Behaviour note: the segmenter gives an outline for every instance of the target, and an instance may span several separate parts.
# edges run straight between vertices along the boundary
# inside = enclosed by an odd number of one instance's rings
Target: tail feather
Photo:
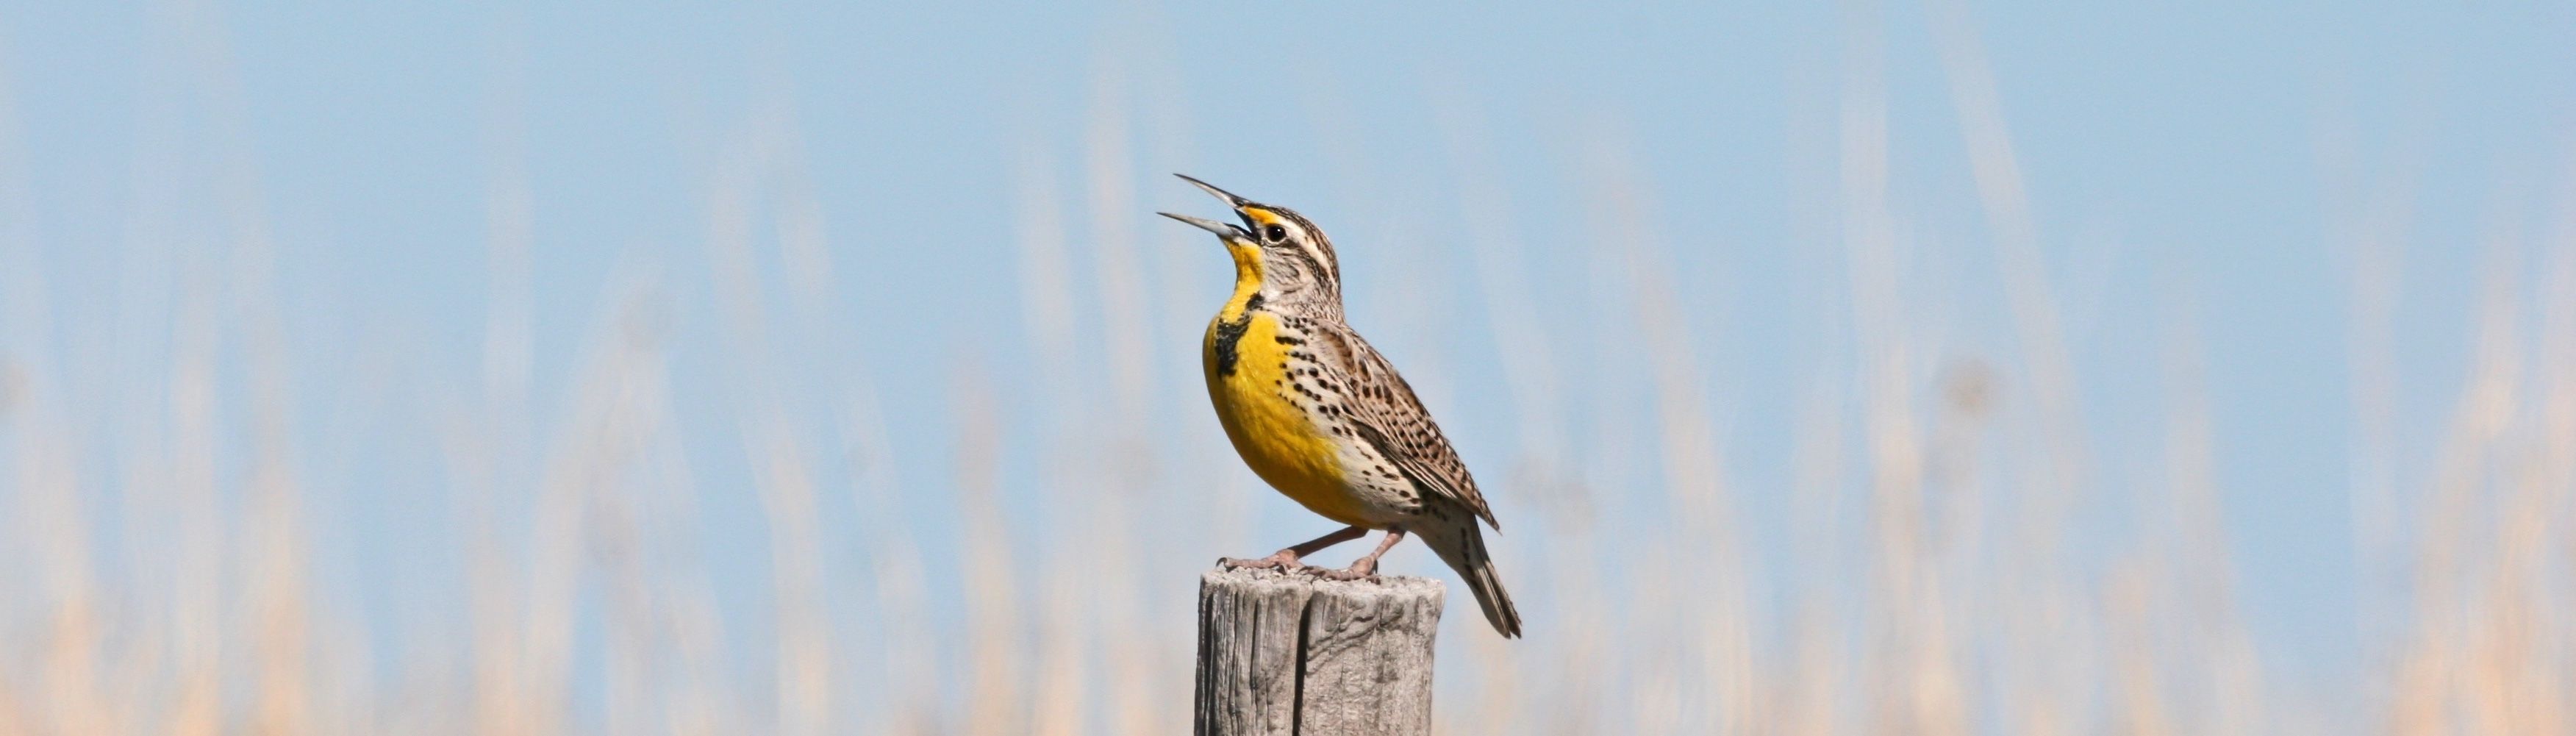
[[[1518,638],[1522,630],[1521,620],[1501,581],[1499,573],[1482,540],[1482,532],[1473,516],[1459,515],[1412,530],[1447,564],[1460,575],[1476,599],[1486,619],[1505,638]]]

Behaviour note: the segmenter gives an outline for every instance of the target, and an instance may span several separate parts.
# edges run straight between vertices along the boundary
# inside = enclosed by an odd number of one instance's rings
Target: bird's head
[[[1286,208],[1253,202],[1186,175],[1176,175],[1228,204],[1243,224],[1239,225],[1166,212],[1160,214],[1214,233],[1229,250],[1237,265],[1239,279],[1255,280],[1271,303],[1314,300],[1333,305],[1339,304],[1339,270],[1333,246],[1323,232],[1304,217]]]

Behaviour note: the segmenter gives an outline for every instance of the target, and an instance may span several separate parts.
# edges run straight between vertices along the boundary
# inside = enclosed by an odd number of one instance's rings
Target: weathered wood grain
[[[1332,581],[1306,574],[1220,568],[1202,575],[1194,729],[1199,736],[1355,736],[1361,734],[1428,735],[1432,686],[1432,648],[1445,595],[1441,583],[1418,577],[1386,577],[1368,581]]]

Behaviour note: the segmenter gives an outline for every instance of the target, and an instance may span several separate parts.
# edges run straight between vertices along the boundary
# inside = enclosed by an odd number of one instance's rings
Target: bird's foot
[[[1372,558],[1364,558],[1345,568],[1308,568],[1311,572],[1321,578],[1340,581],[1349,581],[1372,580],[1376,578],[1376,560]]]
[[[1318,576],[1328,579],[1348,581],[1374,580],[1378,561],[1386,552],[1402,540],[1406,533],[1400,528],[1390,528],[1379,544],[1372,552],[1359,558],[1346,568],[1334,569],[1319,569],[1315,571]]]
[[[1220,558],[1219,565],[1229,569],[1275,569],[1283,571],[1296,571],[1307,567],[1293,549],[1284,549],[1269,556],[1260,558]]]

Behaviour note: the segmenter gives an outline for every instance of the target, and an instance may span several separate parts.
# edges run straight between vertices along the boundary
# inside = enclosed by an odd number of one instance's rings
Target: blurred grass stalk
[[[527,395],[529,196],[507,153],[496,172],[484,411],[445,417],[468,613],[458,660],[385,658],[358,607],[315,572],[323,557],[296,443],[294,371],[237,97],[212,22],[184,14],[176,22],[217,109],[212,171],[144,156],[136,257],[180,261],[164,310],[139,320],[168,328],[166,361],[100,372],[56,354],[77,328],[53,310],[12,108],[0,117],[0,418],[12,560],[0,622],[0,734],[227,733],[1178,733],[1185,720],[1187,598],[1172,587],[1208,555],[1262,552],[1205,520],[1240,515],[1247,487],[1195,488],[1202,462],[1228,466],[1196,403],[1198,376],[1158,370],[1153,314],[1210,308],[1159,284],[1221,277],[1216,259],[1140,259],[1134,155],[1123,59],[1103,60],[1081,158],[1086,232],[1065,217],[1055,162],[1038,146],[1022,159],[1017,266],[1035,375],[988,380],[975,367],[956,385],[955,493],[898,487],[895,453],[858,359],[805,352],[836,340],[831,254],[871,245],[830,241],[805,173],[793,113],[776,89],[719,148],[709,184],[708,270],[749,479],[699,479],[683,460],[668,361],[668,285],[641,273],[618,278],[554,418]],[[1447,733],[2215,733],[2332,732],[2554,734],[2575,728],[2576,602],[2566,581],[2576,537],[2576,157],[2561,169],[2543,266],[2524,284],[2521,239],[2503,225],[2493,234],[2470,371],[2421,488],[2403,482],[2388,320],[2399,292],[2391,221],[2353,226],[2356,555],[2368,586],[2392,580],[2407,611],[2366,611],[2364,692],[2340,698],[2270,681],[2231,593],[2204,363],[2187,298],[2166,337],[2169,407],[2159,483],[2138,482],[2136,540],[2101,571],[2068,561],[2062,536],[2079,510],[2106,500],[2084,444],[2076,377],[1993,80],[1960,2],[1937,0],[1931,14],[2020,349],[1993,368],[1973,357],[1944,361],[1917,261],[1935,252],[1902,224],[1890,183],[1880,8],[1851,2],[1837,139],[1838,229],[1849,298],[1848,348],[1798,408],[1791,587],[1756,591],[1767,562],[1745,549],[1705,356],[1730,344],[1689,324],[1679,295],[1697,281],[1671,268],[1629,144],[1614,126],[1596,126],[1582,160],[1603,276],[1601,342],[1632,356],[1557,369],[1519,264],[1525,255],[1507,226],[1471,233],[1469,263],[1503,352],[1535,358],[1506,369],[1522,462],[1486,478],[1508,502],[1546,510],[1501,540],[1535,635],[1502,645],[1464,617],[1449,633],[1440,722]],[[690,532],[705,482],[749,483],[769,528],[768,624],[728,625]],[[1442,100],[1469,223],[1501,222],[1490,152],[1472,104]],[[918,497],[954,503],[960,561],[933,561],[911,527]],[[1565,431],[1566,406],[1612,407],[1636,395],[1653,402],[1646,426]],[[130,438],[75,413],[79,395],[147,394]],[[217,195],[213,242],[186,237],[177,193],[203,178]],[[1601,519],[1622,508],[1658,508],[1671,522],[1607,536]],[[539,425],[557,429],[524,469],[511,449]],[[1008,457],[1026,451],[1041,489],[1015,492]],[[792,308],[772,314],[768,244]],[[103,538],[127,542],[120,565],[100,561]],[[858,526],[826,526],[838,497]]]

